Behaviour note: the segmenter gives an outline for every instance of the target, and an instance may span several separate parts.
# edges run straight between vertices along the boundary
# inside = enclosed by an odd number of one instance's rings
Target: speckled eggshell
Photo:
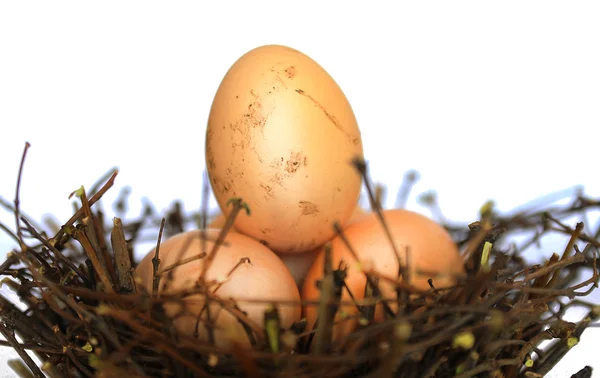
[[[335,236],[331,225],[337,220],[343,224],[350,218],[358,199],[361,186],[361,177],[350,163],[352,158],[363,156],[362,140],[356,119],[348,100],[333,78],[316,62],[299,51],[284,46],[268,45],[251,50],[234,63],[223,79],[214,98],[209,117],[206,138],[206,162],[212,188],[222,211],[227,215],[231,210],[227,200],[240,196],[250,207],[252,215],[240,214],[234,226],[241,232],[263,242],[274,251],[281,253],[299,253],[313,249]]]

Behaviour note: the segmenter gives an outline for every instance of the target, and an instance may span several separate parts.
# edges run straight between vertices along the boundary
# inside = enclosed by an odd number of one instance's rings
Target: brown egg
[[[234,225],[240,232],[265,242],[273,250],[280,253],[298,253],[311,250],[333,237],[332,223],[336,220],[343,224],[349,219],[359,196],[362,179],[350,163],[352,158],[363,156],[361,136],[354,113],[346,97],[335,81],[319,64],[299,51],[284,46],[270,45],[251,50],[234,63],[223,79],[216,93],[210,112],[206,137],[206,159],[208,173],[213,191],[221,209],[228,215],[231,210],[226,201],[239,196],[250,206],[251,215],[240,214]]]
[[[406,248],[410,246],[410,284],[422,290],[429,290],[427,279],[433,278],[433,284],[438,288],[450,287],[455,281],[455,277],[465,273],[457,246],[445,229],[425,216],[406,210],[384,210],[384,216],[388,225],[402,261],[406,264]],[[367,266],[381,274],[393,278],[398,276],[398,263],[391,246],[385,234],[383,227],[375,214],[371,214],[344,229],[344,233],[358,256],[360,265],[352,256],[341,239],[337,237],[332,240],[332,259],[334,270],[342,260],[347,266],[346,283],[355,297],[360,300],[364,297],[366,278],[359,266]],[[323,277],[323,252],[321,252],[309,270],[301,292],[303,300],[317,300],[320,295],[315,282]],[[343,306],[341,311],[337,313],[337,320],[342,322],[334,328],[334,335],[336,339],[350,332],[357,324],[356,317],[342,320],[343,313],[350,315],[357,314],[356,306]],[[391,283],[380,280],[379,286],[385,298],[395,298],[395,289]],[[317,316],[317,306],[307,306],[303,309],[309,325],[312,329]],[[375,321],[383,319],[383,311],[380,304],[376,308]],[[417,271],[435,272],[441,275],[434,278],[429,274],[418,275]],[[344,289],[342,299],[346,301],[350,300],[348,292]]]
[[[300,297],[298,289],[286,266],[273,252],[253,239],[238,233],[229,233],[224,241],[228,244],[221,246],[207,272],[206,281],[216,280],[224,283],[214,292],[222,299],[234,298],[241,310],[247,312],[249,319],[262,328],[264,313],[269,304],[244,302],[243,299],[254,299],[298,301]],[[176,235],[162,243],[159,252],[160,263],[159,272],[177,262],[200,254],[202,250],[201,231],[196,230]],[[242,345],[250,347],[246,333],[236,317],[214,302],[210,307],[212,320],[216,322],[215,340],[217,345],[225,347],[236,341]],[[206,259],[202,258],[188,262],[173,269],[173,278],[166,290],[170,292],[192,288],[200,276]],[[189,336],[193,336],[198,315],[202,312],[201,320],[206,321],[206,311],[201,312],[205,302],[201,294],[190,296],[186,299],[187,310],[184,316],[174,318],[174,325],[178,331]],[[154,255],[154,249],[137,266],[136,273],[141,279],[141,284],[151,292],[153,274],[152,259]],[[279,304],[278,308],[282,327],[287,328],[300,319],[301,309],[299,305],[287,305]],[[210,252],[218,235],[221,230],[207,229],[206,251]],[[182,309],[178,303],[165,303],[165,310],[168,316],[174,316]],[[207,332],[202,321],[198,326],[199,339],[208,340]],[[163,292],[167,278],[162,278],[159,287],[159,292]],[[242,263],[228,276],[229,272],[244,258],[248,258],[249,262]]]
[[[296,254],[277,254],[289,270],[296,283],[299,288],[302,284],[303,283],[309,269],[313,263],[317,256],[320,250],[320,247],[309,251]]]

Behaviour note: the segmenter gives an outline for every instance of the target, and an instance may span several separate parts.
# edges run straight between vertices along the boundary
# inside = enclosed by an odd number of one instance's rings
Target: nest
[[[14,202],[1,201],[15,215],[16,233],[0,223],[19,245],[0,267],[3,283],[17,293],[20,304],[0,295],[0,331],[6,340],[1,343],[14,349],[22,359],[10,361],[10,367],[22,377],[459,377],[542,377],[578,343],[581,333],[600,316],[600,307],[582,299],[598,286],[596,259],[600,229],[584,232],[583,222],[569,227],[567,218],[584,217],[587,210],[600,206],[600,202],[578,193],[565,206],[534,206],[507,217],[500,214],[491,205],[481,208],[480,218],[468,225],[442,222],[463,252],[467,277],[448,290],[438,290],[430,280],[431,290],[412,295],[400,284],[394,298],[380,298],[377,283],[384,278],[365,270],[368,279],[365,300],[351,303],[360,309],[360,326],[344,339],[332,342],[332,325],[343,288],[343,270],[326,265],[324,279],[334,285],[321,285],[321,300],[307,305],[319,306],[319,321],[314,330],[301,321],[284,330],[278,324],[277,304],[265,313],[264,329],[245,327],[254,347],[250,349],[235,345],[225,349],[207,341],[177,334],[162,309],[165,298],[136,288],[132,274],[135,263],[132,250],[150,236],[157,243],[164,237],[206,225],[207,207],[196,213],[185,214],[178,202],[162,217],[149,206],[132,221],[124,221],[128,199],[122,195],[114,205],[118,215],[108,227],[100,200],[113,184],[118,171],[110,172],[87,192],[82,188],[75,192],[78,206],[72,217],[50,233],[20,211],[19,190],[24,154]],[[529,264],[521,254],[550,233],[564,235],[564,248],[541,264]],[[575,323],[563,320],[566,309],[576,306],[587,308],[587,316]],[[356,163],[365,181],[374,211],[379,211],[377,192],[370,184],[364,164]],[[373,304],[388,303],[385,321],[373,322]],[[233,300],[212,295],[210,299],[237,309]],[[588,365],[573,374],[577,377],[590,377],[591,369]],[[516,234],[527,235],[527,240],[517,247],[511,240]],[[405,196],[415,177],[408,174],[401,193]],[[425,201],[436,210],[435,196],[427,196]],[[222,232],[230,228],[234,219],[229,219]],[[39,367],[32,358],[32,354],[43,362]],[[241,324],[245,322],[243,311],[238,311]]]

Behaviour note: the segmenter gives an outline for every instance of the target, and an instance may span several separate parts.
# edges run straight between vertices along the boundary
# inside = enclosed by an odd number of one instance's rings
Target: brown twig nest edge
[[[331,321],[340,304],[331,291],[322,295],[319,326],[309,330],[302,321],[282,330],[277,321],[277,305],[265,313],[264,329],[259,333],[248,327],[248,335],[255,343],[252,349],[234,346],[224,349],[205,341],[177,334],[162,310],[163,298],[135,288],[133,249],[148,235],[159,241],[159,231],[167,236],[206,224],[206,208],[195,214],[184,214],[177,203],[164,218],[151,210],[151,206],[133,221],[123,221],[116,216],[108,227],[100,200],[113,184],[118,171],[111,172],[88,192],[82,188],[76,192],[78,207],[72,217],[49,233],[21,212],[18,196],[22,163],[14,203],[2,200],[2,205],[15,213],[16,233],[0,223],[2,228],[13,237],[20,247],[10,252],[0,267],[3,283],[16,292],[21,303],[15,303],[0,294],[0,331],[4,337],[3,345],[14,348],[23,360],[11,360],[10,367],[22,377],[446,377],[542,377],[578,342],[582,332],[600,316],[600,306],[582,299],[598,286],[597,256],[600,230],[585,230],[582,221],[570,228],[565,219],[584,215],[588,209],[600,207],[600,202],[578,193],[566,206],[527,209],[510,216],[502,216],[488,206],[481,209],[481,217],[468,225],[443,223],[463,252],[467,277],[451,289],[442,291],[435,288],[417,295],[408,295],[400,286],[394,298],[379,298],[375,278],[365,292],[371,295],[356,304],[362,317],[356,330],[341,341],[331,342]],[[564,249],[541,264],[529,264],[522,256],[522,252],[549,233],[564,234]],[[397,303],[397,310],[380,322],[373,322],[372,304],[383,301]],[[574,306],[585,307],[589,313],[580,321],[573,323],[562,320],[565,310]],[[524,232],[531,236],[520,247],[510,243],[512,235]],[[116,213],[124,212],[127,200],[123,197],[115,204]],[[590,376],[591,368],[585,367],[574,376]],[[39,367],[32,358],[33,354],[43,363]],[[552,342],[542,350],[539,346],[547,340]],[[329,266],[331,277],[340,272]],[[375,200],[374,211],[380,209]]]

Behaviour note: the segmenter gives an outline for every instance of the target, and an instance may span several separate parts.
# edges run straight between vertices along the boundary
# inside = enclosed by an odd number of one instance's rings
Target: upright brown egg
[[[206,137],[206,162],[212,188],[222,211],[229,215],[228,199],[240,196],[250,207],[251,215],[239,214],[235,226],[238,231],[261,241],[274,251],[281,253],[298,253],[313,249],[335,236],[331,225],[336,220],[343,224],[350,218],[358,198],[361,186],[361,178],[350,163],[352,158],[363,155],[361,136],[354,113],[345,95],[331,76],[316,62],[301,52],[285,46],[270,45],[252,49],[235,62],[223,79],[217,91],[210,112]]]

